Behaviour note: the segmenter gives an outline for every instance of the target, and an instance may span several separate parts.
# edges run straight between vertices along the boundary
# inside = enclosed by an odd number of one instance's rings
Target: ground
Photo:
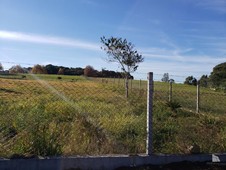
[[[174,163],[163,165],[149,165],[137,167],[122,167],[115,169],[118,170],[225,170],[226,168],[226,164],[224,163],[217,163],[199,162],[182,162],[178,163]]]

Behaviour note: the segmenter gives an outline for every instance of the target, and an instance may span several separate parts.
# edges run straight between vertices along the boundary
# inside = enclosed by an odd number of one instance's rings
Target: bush
[[[181,106],[179,102],[175,101],[168,101],[167,103],[166,101],[166,106],[168,106],[172,111],[176,112],[177,110],[177,109],[181,108]]]

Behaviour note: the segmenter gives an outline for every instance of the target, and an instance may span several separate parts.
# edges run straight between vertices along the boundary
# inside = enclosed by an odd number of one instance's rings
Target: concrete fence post
[[[146,148],[146,154],[148,155],[152,154],[153,135],[152,132],[152,122],[153,106],[153,96],[154,88],[153,77],[153,73],[151,72],[148,73],[147,90],[147,131]]]
[[[196,106],[196,113],[199,113],[200,97],[200,86],[198,82],[197,84],[197,93]]]

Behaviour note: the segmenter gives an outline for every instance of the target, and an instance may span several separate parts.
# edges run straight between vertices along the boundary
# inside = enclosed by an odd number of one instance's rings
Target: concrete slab
[[[11,159],[13,160],[5,159],[0,159],[0,169],[3,170],[61,170],[73,170],[77,169],[88,170],[112,170],[121,167],[135,167],[145,165],[162,165],[166,164],[186,161],[191,162],[226,162],[226,154],[206,154],[184,155],[168,155],[160,154],[158,155],[128,155],[94,156],[87,156],[65,157],[55,157],[43,159],[36,159],[38,158],[30,159]]]

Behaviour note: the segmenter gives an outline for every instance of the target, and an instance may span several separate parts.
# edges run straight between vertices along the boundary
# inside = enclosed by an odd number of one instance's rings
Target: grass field
[[[123,80],[113,79],[93,79],[75,76],[51,75],[0,75],[0,156],[8,157],[14,154],[32,155],[32,154],[45,156],[50,155],[81,155],[141,153],[145,153],[146,125],[146,81],[133,81],[132,88],[128,99],[125,98]],[[224,93],[213,92],[208,89],[202,89],[201,93],[206,97],[202,99],[200,115],[195,113],[196,88],[192,86],[187,86],[180,84],[173,84],[173,101],[175,105],[179,103],[180,107],[174,107],[174,105],[167,105],[169,87],[167,83],[155,82],[154,89],[153,125],[154,149],[155,153],[189,153],[188,148],[193,145],[199,146],[201,152],[224,152],[226,145],[226,120],[225,116],[226,106],[226,97]]]

